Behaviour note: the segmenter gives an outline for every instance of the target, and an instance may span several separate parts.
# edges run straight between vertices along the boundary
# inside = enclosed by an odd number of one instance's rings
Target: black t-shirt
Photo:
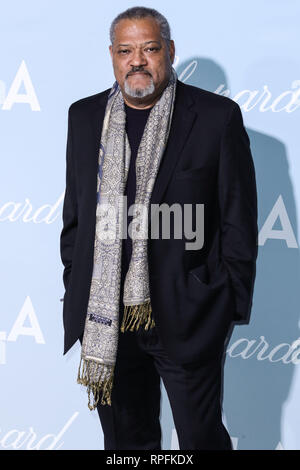
[[[127,106],[125,102],[126,120],[126,127],[125,127],[131,150],[131,155],[126,187],[124,193],[127,197],[127,212],[132,203],[134,205],[136,189],[136,170],[135,166],[138,149],[141,141],[148,117],[152,108],[144,109],[137,109]],[[133,217],[127,214],[127,238],[123,239],[122,256],[122,282],[124,281],[128,268],[131,257],[132,249],[132,240],[128,233],[128,226]]]

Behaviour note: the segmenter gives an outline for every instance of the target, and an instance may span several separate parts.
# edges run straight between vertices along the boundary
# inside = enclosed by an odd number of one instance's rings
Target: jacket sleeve
[[[78,221],[75,174],[72,141],[72,130],[71,109],[71,105],[68,112],[68,129],[67,136],[66,159],[66,183],[62,214],[63,222],[63,228],[60,237],[60,249],[61,259],[64,266],[63,280],[66,291],[72,266],[72,258],[76,237]]]
[[[255,170],[250,148],[250,141],[243,124],[243,118],[239,105],[234,102],[222,135],[218,179],[219,204],[221,224],[221,256],[229,275],[235,297],[236,310],[233,320],[249,322],[256,271],[256,261],[258,250],[257,205],[257,196]]]

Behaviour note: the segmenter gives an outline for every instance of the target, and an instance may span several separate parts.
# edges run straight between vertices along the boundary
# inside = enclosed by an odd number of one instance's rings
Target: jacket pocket
[[[174,177],[176,180],[179,179],[200,179],[204,177],[208,177],[211,173],[212,174],[213,167],[211,166],[202,166],[204,167],[197,168],[193,168],[185,170],[182,170],[175,172]]]

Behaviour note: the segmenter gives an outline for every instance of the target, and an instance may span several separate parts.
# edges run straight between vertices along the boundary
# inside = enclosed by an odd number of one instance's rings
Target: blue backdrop
[[[109,26],[116,14],[137,3],[114,0],[110,2],[66,0],[20,1],[12,0],[1,4],[0,57],[0,141],[1,163],[0,181],[1,265],[0,367],[1,385],[0,414],[0,449],[103,449],[103,437],[97,412],[88,411],[86,389],[76,383],[80,351],[79,342],[63,357],[62,297],[64,292],[58,239],[62,228],[62,205],[65,187],[65,156],[68,106],[76,100],[104,90],[113,84],[114,79],[109,52]],[[176,48],[175,68],[181,81],[230,97],[239,103],[250,139],[256,171],[259,209],[259,253],[251,323],[247,326],[236,326],[228,345],[224,373],[224,420],[236,449],[300,449],[300,414],[299,249],[300,173],[299,144],[300,91],[299,28],[300,5],[298,0],[209,1],[189,0],[183,2],[166,0],[162,3],[155,0],[142,5],[156,8],[168,18]],[[161,422],[164,449],[178,449],[178,442],[166,393],[163,385]]]

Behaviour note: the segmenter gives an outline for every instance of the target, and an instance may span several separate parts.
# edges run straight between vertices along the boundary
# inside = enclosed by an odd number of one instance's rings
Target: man
[[[61,240],[61,256],[65,267],[63,276],[65,287],[64,306],[65,354],[79,338],[82,345],[78,382],[87,386],[90,410],[97,407],[104,435],[105,449],[161,449],[160,406],[160,376],[163,381],[170,401],[180,449],[232,449],[231,440],[221,418],[221,375],[225,341],[233,321],[249,322],[252,300],[257,252],[257,208],[255,174],[249,142],[239,107],[233,100],[180,82],[173,67],[175,50],[167,20],[155,10],[136,6],[120,14],[112,23],[110,52],[116,81],[112,88],[73,103],[69,110],[66,183]],[[170,208],[174,205],[192,205],[192,212],[183,213],[183,220],[176,228],[199,226],[196,206],[200,207],[202,240],[194,246],[186,232],[180,237],[148,236],[159,225],[157,215],[163,205]],[[114,235],[124,224],[129,234],[127,238]],[[125,195],[128,209],[136,203],[126,220]]]

